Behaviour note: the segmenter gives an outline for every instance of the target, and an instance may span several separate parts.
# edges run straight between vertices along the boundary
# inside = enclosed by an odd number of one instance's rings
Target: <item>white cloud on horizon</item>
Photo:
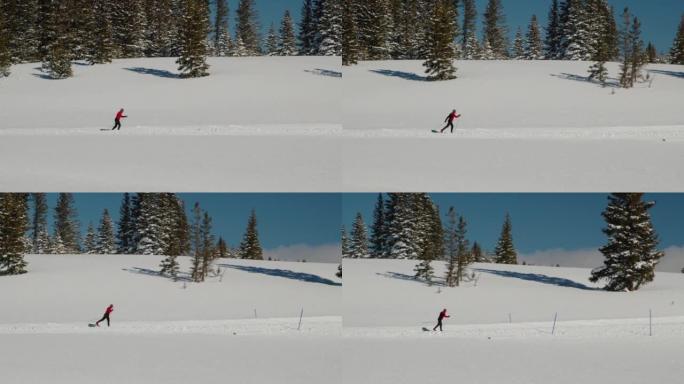
[[[341,252],[339,244],[329,244],[314,246],[306,244],[296,244],[294,245],[281,246],[273,249],[264,250],[264,260],[269,258],[285,261],[298,261],[305,260],[308,262],[339,263],[341,258]]]
[[[529,264],[554,266],[558,264],[562,267],[595,268],[603,264],[603,257],[600,252],[596,249],[564,250],[566,249],[550,249],[537,251],[527,254],[519,254],[519,262],[524,261]],[[656,269],[663,272],[680,272],[684,266],[684,246],[672,246],[664,249],[665,257],[661,260]]]

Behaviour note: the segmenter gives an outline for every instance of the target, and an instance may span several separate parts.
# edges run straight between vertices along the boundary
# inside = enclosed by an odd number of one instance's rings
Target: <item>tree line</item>
[[[446,80],[456,78],[453,60],[502,60],[507,59],[530,60],[585,60],[600,63],[590,70],[591,79],[597,78],[604,82],[602,62],[620,60],[629,67],[624,70],[632,79],[640,66],[647,62],[667,62],[684,65],[684,14],[669,57],[659,57],[655,47],[650,41],[645,49],[641,40],[638,19],[625,9],[622,16],[624,26],[618,28],[613,9],[606,0],[551,0],[547,23],[543,34],[536,15],[531,15],[529,24],[524,31],[518,27],[513,43],[509,42],[505,13],[500,0],[489,0],[482,16],[481,40],[477,36],[478,11],[474,0],[345,0],[342,19],[343,29],[342,39],[343,65],[352,65],[361,60],[424,59],[428,80]],[[621,86],[631,86],[632,80],[626,81],[621,80]]]
[[[54,209],[53,233],[48,234],[48,206],[46,193],[1,193],[0,198],[0,274],[25,274],[27,265],[24,254],[134,254],[167,256],[160,264],[160,274],[176,279],[179,272],[178,256],[192,256],[191,277],[193,281],[203,281],[212,270],[212,262],[218,258],[235,258],[263,260],[263,252],[258,235],[256,211],[251,211],[244,235],[239,247],[232,249],[221,236],[217,240],[213,230],[212,217],[195,202],[189,219],[182,199],[172,193],[149,193],[123,194],[118,222],[114,224],[107,209],[103,210],[102,217],[96,229],[91,222],[83,240],[73,194],[60,192]]]
[[[513,241],[511,216],[506,214],[498,240],[492,254],[488,255],[476,241],[471,247],[468,237],[467,221],[464,216],[458,214],[453,206],[448,209],[444,223],[439,209],[427,193],[390,193],[386,196],[379,194],[374,208],[370,234],[361,214],[357,213],[349,234],[343,225],[341,232],[341,250],[344,258],[377,258],[418,260],[414,270],[416,279],[432,284],[435,274],[432,263],[439,260],[445,263],[446,271],[443,278],[446,285],[452,287],[469,278],[468,267],[475,262],[493,262],[503,264],[518,264],[518,257]],[[608,196],[608,204],[602,215],[607,225],[603,230],[609,241],[599,249],[604,257],[604,265],[591,271],[591,282],[607,281],[604,289],[612,291],[634,291],[654,279],[656,266],[665,253],[657,248],[659,241],[648,212],[656,203],[651,201],[643,201],[644,193],[614,193]]]
[[[256,7],[256,0],[240,0],[234,16],[236,30],[231,34],[229,30],[230,11],[227,0],[34,0],[3,0],[0,5],[0,77],[9,75],[10,65],[27,62],[42,62],[42,68],[46,76],[57,79],[72,77],[72,61],[83,60],[91,64],[109,63],[114,59],[148,57],[178,57],[179,70],[182,77],[198,77],[208,75],[207,56],[308,55],[341,55],[341,0],[303,0],[300,23],[296,29],[289,9],[285,11],[279,26],[271,25],[267,38],[261,37],[259,16]]]

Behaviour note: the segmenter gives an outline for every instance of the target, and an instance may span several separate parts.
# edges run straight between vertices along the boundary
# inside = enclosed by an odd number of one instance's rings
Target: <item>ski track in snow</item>
[[[89,327],[87,322],[79,323],[12,324],[0,324],[0,335],[35,334],[90,334],[105,335],[154,334],[158,335],[181,334],[196,334],[250,336],[293,336],[297,335],[312,336],[340,336],[342,328],[342,318],[338,316],[322,316],[320,317],[302,317],[301,329],[298,330],[299,318],[279,318],[257,319],[201,321],[176,321],[112,322],[112,327],[107,327],[106,323],[97,328]]]
[[[430,331],[422,330],[420,326],[412,327],[345,327],[343,331],[344,338],[383,338],[398,339],[413,338],[417,339],[434,338],[456,338],[479,339],[485,338],[508,339],[524,339],[544,337],[554,337],[574,339],[619,338],[649,336],[649,318],[592,320],[558,321],[552,335],[553,323],[553,318],[546,322],[454,325],[449,325],[447,321],[444,326],[445,332],[431,332],[433,324],[424,324]],[[654,337],[684,338],[684,315],[675,317],[667,317],[653,318],[652,328]]]

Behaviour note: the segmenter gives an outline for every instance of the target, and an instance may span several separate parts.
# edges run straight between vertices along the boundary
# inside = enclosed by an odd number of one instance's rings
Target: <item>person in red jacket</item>
[[[94,324],[99,327],[99,323],[105,320],[107,321],[108,328],[110,325],[110,314],[113,312],[114,308],[113,304],[110,304],[106,309],[104,314],[102,318]]]
[[[126,114],[125,116],[124,114],[124,110],[122,107],[117,113],[115,117],[115,124],[112,130],[120,130],[121,126],[121,119],[123,118],[127,118]]]
[[[442,133],[449,127],[451,128],[451,133],[453,133],[454,127],[454,123],[453,125],[454,120],[461,117],[461,115],[457,113],[455,109],[447,116],[447,117],[444,122],[448,124],[439,132]]]
[[[435,330],[439,327],[441,333],[442,329],[442,323],[444,318],[448,318],[450,317],[447,313],[447,309],[445,308],[439,313],[437,325],[433,328],[433,331],[437,331]]]

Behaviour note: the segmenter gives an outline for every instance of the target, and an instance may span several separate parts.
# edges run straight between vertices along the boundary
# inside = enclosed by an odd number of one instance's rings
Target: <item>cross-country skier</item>
[[[442,133],[449,127],[451,128],[451,133],[453,133],[454,127],[454,123],[453,125],[454,120],[461,117],[461,115],[457,113],[455,109],[446,117],[445,122],[447,125],[439,132]]]
[[[109,328],[110,324],[110,314],[113,312],[114,308],[113,304],[110,304],[106,309],[104,314],[102,318],[94,324],[99,327],[99,323],[105,320],[107,320],[107,325]]]
[[[126,118],[129,116],[124,115],[124,110],[122,107],[117,113],[115,117],[115,124],[112,130],[120,130],[121,126],[121,120],[122,118]]]
[[[435,332],[437,328],[439,328],[441,333],[442,329],[442,323],[444,318],[448,318],[450,317],[447,313],[447,309],[445,308],[440,312],[438,317],[437,324],[433,329]]]

